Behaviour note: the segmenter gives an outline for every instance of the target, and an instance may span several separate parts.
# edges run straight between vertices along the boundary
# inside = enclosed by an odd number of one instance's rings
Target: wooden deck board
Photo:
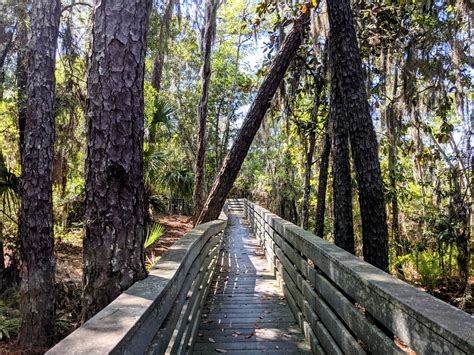
[[[211,288],[205,304],[195,344],[193,350],[193,354],[214,354],[220,351],[232,354],[310,354],[309,345],[305,340],[287,304],[279,285],[255,239],[243,223],[240,215],[232,213],[228,216],[230,224],[224,237],[224,251],[217,265],[218,271],[212,281]]]

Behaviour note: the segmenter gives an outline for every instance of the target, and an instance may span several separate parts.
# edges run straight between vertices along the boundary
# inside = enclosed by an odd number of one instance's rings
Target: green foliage
[[[147,236],[145,241],[144,248],[146,249],[152,245],[164,234],[165,230],[165,229],[161,224],[157,223],[153,223],[149,228],[147,232]]]
[[[0,340],[10,339],[15,337],[18,334],[20,325],[20,314],[19,310],[15,307],[16,308],[10,308],[4,300],[0,299]]]
[[[186,198],[191,196],[193,191],[193,185],[194,177],[191,171],[185,168],[180,169],[172,167],[168,167],[160,176],[160,183],[165,189],[168,193],[170,197],[184,197]]]

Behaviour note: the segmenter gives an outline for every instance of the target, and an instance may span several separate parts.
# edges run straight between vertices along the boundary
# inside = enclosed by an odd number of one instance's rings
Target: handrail
[[[227,223],[227,218],[224,212],[218,219],[198,226],[186,234],[169,248],[152,268],[148,276],[144,279],[137,282],[101,311],[46,353],[50,355],[77,354],[161,354],[165,353],[176,354],[185,354],[192,346],[203,307],[221,248],[222,235]]]
[[[392,354],[403,353],[397,343],[403,342],[418,354],[474,354],[474,322],[472,316],[438,299],[407,284],[363,261],[333,244],[325,241],[249,201],[244,200],[244,211],[249,223],[281,283],[288,303],[315,353],[348,354],[363,354],[367,351],[377,354]]]

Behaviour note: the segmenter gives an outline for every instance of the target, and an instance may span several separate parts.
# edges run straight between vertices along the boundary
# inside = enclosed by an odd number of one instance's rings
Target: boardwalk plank
[[[218,261],[215,273],[203,311],[196,340],[193,349],[193,354],[217,354],[219,349],[231,354],[310,354],[309,345],[305,340],[303,335],[288,306],[286,300],[262,250],[258,245],[258,241],[252,235],[237,214],[229,213],[229,226],[224,237],[224,251]]]

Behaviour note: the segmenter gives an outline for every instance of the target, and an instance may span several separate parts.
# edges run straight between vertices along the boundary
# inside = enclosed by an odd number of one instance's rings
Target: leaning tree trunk
[[[144,66],[149,5],[149,0],[121,0],[112,2],[99,2],[94,10],[93,29],[93,41],[88,73],[88,91],[87,114],[88,118],[86,172],[86,213],[84,247],[84,288],[82,317],[84,322],[104,307],[132,284],[146,275],[144,259],[144,189],[143,166],[144,106]]]
[[[200,75],[201,79],[201,95],[197,113],[198,125],[198,143],[197,156],[195,170],[195,175],[193,197],[193,221],[196,222],[202,209],[204,197],[204,192],[205,162],[207,139],[206,135],[209,87],[211,75],[211,52],[214,39],[216,23],[216,16],[218,0],[208,0],[206,7],[206,20],[202,50],[203,53],[201,71]]]
[[[25,128],[24,156],[22,158],[20,230],[22,260],[21,325],[18,342],[25,345],[46,346],[51,343],[54,317],[54,277],[55,267],[53,229],[52,190],[52,178],[54,131],[55,71],[55,60],[60,14],[60,1],[38,0],[31,3],[28,68],[27,118]]]
[[[306,11],[294,24],[293,28],[288,34],[269,69],[268,73],[260,88],[237,137],[230,151],[227,155],[220,171],[214,182],[213,186],[198,220],[198,223],[208,222],[217,218],[225,202],[225,200],[238,174],[252,142],[269,107],[272,99],[282,80],[288,67],[301,44],[309,23],[309,11]]]
[[[384,202],[384,193],[378,154],[377,139],[370,114],[367,96],[364,85],[364,78],[352,12],[349,0],[328,0],[329,23],[332,34],[330,63],[342,97],[341,104],[348,120],[352,153],[358,181],[360,206],[362,223],[363,249],[364,259],[368,262],[383,270],[388,270],[388,248],[386,214]]]

